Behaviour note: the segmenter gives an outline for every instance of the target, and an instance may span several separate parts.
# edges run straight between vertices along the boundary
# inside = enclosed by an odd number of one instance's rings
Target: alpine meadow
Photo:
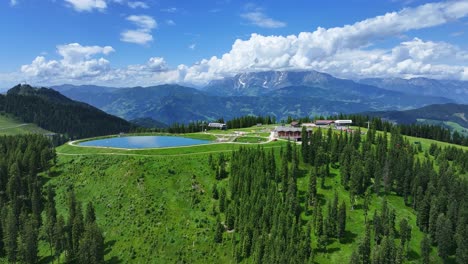
[[[47,1],[11,0],[0,3],[0,31],[5,37],[0,46],[0,263],[66,263],[73,264],[122,263],[319,264],[338,263],[361,264],[464,264],[468,263],[468,20],[468,0],[306,1],[277,1],[87,0],[63,0]]]

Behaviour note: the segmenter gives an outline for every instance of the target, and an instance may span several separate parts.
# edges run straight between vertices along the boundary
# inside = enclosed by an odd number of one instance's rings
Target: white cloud
[[[105,0],[65,0],[65,2],[69,3],[75,10],[79,12],[86,11],[92,11],[95,9],[101,11],[105,10],[107,8],[107,4]]]
[[[146,63],[119,68],[112,68],[109,61],[96,56],[106,55],[114,51],[112,47],[82,46],[76,43],[57,47],[62,60],[48,60],[40,55],[30,64],[22,66],[21,70],[23,75],[42,84],[55,84],[68,82],[80,84],[89,83],[120,86],[151,85],[166,83],[189,83],[201,86],[212,80],[248,71],[281,70],[314,70],[326,72],[339,77],[350,78],[383,77],[410,77],[423,76],[433,78],[443,78],[468,80],[468,51],[446,42],[437,42],[416,38],[399,40],[402,42],[391,48],[379,49],[372,46],[375,41],[387,38],[397,39],[408,31],[440,25],[468,16],[468,2],[444,2],[427,4],[418,7],[405,9],[361,21],[351,25],[326,29],[318,27],[314,32],[303,32],[296,35],[282,36],[263,36],[255,33],[245,40],[237,39],[229,51],[219,57],[214,56],[200,61],[191,66],[183,65],[170,69],[163,58],[153,57]],[[150,20],[132,18],[128,19],[140,27],[128,35],[122,36],[126,41],[144,44],[152,41],[151,30],[158,25]]]
[[[267,16],[267,15],[260,11],[256,11],[252,12],[249,12],[241,14],[241,17],[245,19],[250,23],[257,26],[265,28],[278,28],[285,27],[287,23],[276,20],[275,20]]]
[[[106,46],[102,47],[98,46],[83,46],[78,43],[73,43],[65,45],[57,45],[57,53],[61,55],[64,61],[68,63],[74,63],[85,60],[89,59],[93,56],[98,54],[102,54],[106,55],[116,51],[110,46]]]
[[[244,6],[245,12],[240,15],[243,19],[245,19],[248,23],[259,27],[266,28],[278,28],[285,27],[287,23],[280,21],[276,20],[267,16],[262,8],[253,3],[249,3]]]
[[[134,2],[129,2],[127,3],[130,8],[134,9],[139,8],[147,9],[150,7],[147,4],[147,3],[139,1],[132,1]]]
[[[194,50],[195,50],[196,46],[196,43],[192,43],[194,44],[190,44],[188,47],[189,49]]]
[[[115,50],[109,46],[102,47],[98,46],[83,46],[77,43],[72,43],[70,44],[57,46],[57,53],[62,56],[62,60],[47,60],[44,56],[39,56],[34,59],[31,64],[21,66],[21,71],[24,77],[32,78],[37,82],[54,83],[58,83],[70,80],[95,80],[101,76],[104,76],[111,70],[109,61],[103,58],[94,58],[98,54],[107,55]]]
[[[175,21],[173,20],[169,19],[165,21],[167,25],[174,26],[176,25]]]
[[[417,75],[417,69],[423,75],[427,75],[431,72],[437,72],[437,76],[459,76],[461,70],[465,70],[463,66],[450,66],[447,57],[447,53],[453,53],[456,48],[446,43],[423,42],[418,40],[408,43],[402,43],[401,47],[396,47],[403,50],[407,49],[411,57],[411,61],[407,61],[401,64],[395,63],[383,63],[387,55],[386,51],[368,50],[373,42],[384,38],[398,36],[405,32],[412,30],[431,27],[447,23],[468,15],[468,2],[445,2],[421,5],[415,8],[406,8],[398,12],[394,12],[361,21],[354,24],[327,29],[319,27],[314,32],[302,32],[297,35],[281,36],[265,36],[254,34],[247,40],[236,40],[229,52],[219,57],[205,59],[187,69],[184,81],[190,81],[200,84],[205,83],[210,80],[244,71],[287,70],[313,69],[326,72],[345,77],[356,77],[376,74],[372,65],[374,57],[381,60],[379,65],[389,70],[388,74],[397,75],[408,75],[410,70],[412,75]],[[345,57],[360,54],[359,63],[354,62],[353,57]],[[466,58],[458,53],[457,57]],[[436,67],[435,63],[443,63]],[[366,69],[363,65],[369,65]]]
[[[10,0],[10,6],[15,6],[19,3],[18,2],[17,0]]]
[[[156,22],[152,17],[145,15],[131,15],[126,18],[127,20],[133,22],[138,28],[139,26],[141,30],[148,31],[157,27],[157,23]]]
[[[123,32],[122,31],[120,40],[126,42],[144,45],[148,43],[153,41],[153,39],[152,35],[146,32],[138,30],[127,30]]]
[[[148,43],[153,41],[153,37],[151,34],[152,29],[157,28],[157,23],[152,17],[145,15],[132,15],[125,18],[129,21],[134,23],[138,28],[137,30],[126,30],[121,33],[121,41],[139,44],[144,45]]]

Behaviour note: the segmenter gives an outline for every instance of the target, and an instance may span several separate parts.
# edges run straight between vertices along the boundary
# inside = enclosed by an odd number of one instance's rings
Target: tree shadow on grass
[[[105,243],[105,250],[104,254],[106,255],[110,253],[112,249],[116,242],[116,240],[110,240]],[[111,258],[104,262],[110,264],[118,264],[122,263],[122,260],[115,256],[114,256]]]
[[[305,169],[299,169],[296,176],[298,178],[302,178],[308,175],[309,173],[309,171]]]
[[[355,242],[355,238],[356,239],[358,235],[349,231],[346,231],[345,234],[344,238],[339,241],[343,244],[347,244]]]
[[[409,250],[407,254],[408,259],[409,261],[416,260],[420,258],[420,255],[416,252],[413,250]]]
[[[107,264],[118,264],[123,263],[122,260],[121,261],[118,257],[114,256],[112,258],[104,262]]]
[[[333,253],[341,250],[341,248],[337,247],[328,247],[325,249],[321,249],[317,248],[316,251],[317,252],[328,254],[332,254]]]
[[[46,256],[40,259],[39,263],[38,261],[39,264],[52,263],[55,259],[55,257],[48,255],[50,256]]]

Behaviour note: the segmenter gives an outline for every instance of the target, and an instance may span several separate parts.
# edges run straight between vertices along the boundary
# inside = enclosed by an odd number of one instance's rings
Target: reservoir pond
[[[121,137],[117,137],[100,139],[82,142],[77,144],[81,146],[104,147],[134,149],[157,148],[188,146],[207,144],[211,143],[213,141],[173,136],[125,136]]]

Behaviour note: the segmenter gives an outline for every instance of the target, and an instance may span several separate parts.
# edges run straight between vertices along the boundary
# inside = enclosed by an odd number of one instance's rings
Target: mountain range
[[[433,96],[442,96],[453,100],[458,103],[468,104],[468,81],[448,80],[439,80],[424,78],[413,78],[409,79],[393,78],[373,78],[371,79],[363,79],[358,81],[361,83],[370,85],[384,89],[418,95]]]
[[[213,81],[204,87],[198,89],[176,85],[163,85],[147,87],[119,88],[86,85],[82,86],[64,85],[51,87],[70,98],[90,104],[108,113],[130,120],[141,118],[150,118],[166,124],[171,124],[175,122],[184,123],[199,120],[213,120],[223,117],[227,119],[244,115],[274,115],[278,120],[291,116],[308,116],[388,110],[404,110],[416,108],[431,104],[441,104],[459,102],[453,98],[444,97],[445,93],[417,94],[382,88],[362,82],[336,78],[328,74],[314,71],[293,72],[289,71],[269,71],[265,72],[243,73],[235,76]]]
[[[426,106],[421,108],[402,111],[386,111],[368,112],[362,114],[374,117],[379,117],[392,122],[400,124],[426,124],[443,126],[452,130],[455,130],[468,136],[468,105],[449,103],[451,104],[437,104]]]

